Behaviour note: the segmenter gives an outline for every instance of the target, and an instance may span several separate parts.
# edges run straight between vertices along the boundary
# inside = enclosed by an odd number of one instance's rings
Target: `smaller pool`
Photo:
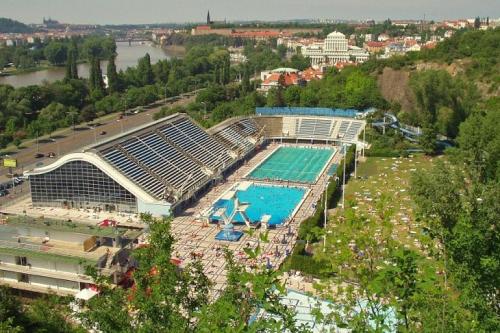
[[[278,225],[282,224],[290,217],[305,195],[307,189],[300,187],[291,187],[267,185],[251,183],[247,188],[240,186],[235,195],[241,203],[246,203],[250,205],[245,212],[251,223],[260,222],[263,215],[270,215],[269,225]],[[221,208],[225,208],[227,217],[234,212],[234,201],[227,199],[220,199],[214,203],[214,212]],[[233,219],[232,223],[244,223],[244,219],[239,212]],[[211,220],[219,221],[223,218],[212,215]]]

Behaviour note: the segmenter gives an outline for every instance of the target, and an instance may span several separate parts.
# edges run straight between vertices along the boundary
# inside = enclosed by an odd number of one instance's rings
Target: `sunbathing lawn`
[[[395,228],[393,236],[402,243],[412,248],[417,249],[421,249],[420,242],[422,241],[427,242],[429,238],[422,234],[420,223],[416,222],[414,212],[415,206],[409,194],[409,188],[410,178],[413,173],[420,172],[431,167],[433,159],[422,155],[415,155],[409,158],[390,158],[368,157],[365,162],[358,164],[357,176],[362,178],[355,179],[352,177],[349,181],[346,187],[346,206],[350,206],[357,210],[371,216],[371,211],[375,211],[374,204],[377,198],[384,194],[389,195],[391,204],[395,210],[393,218],[390,220],[395,224]]]

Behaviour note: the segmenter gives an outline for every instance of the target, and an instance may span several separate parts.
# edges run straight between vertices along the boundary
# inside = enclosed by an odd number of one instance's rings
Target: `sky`
[[[369,19],[382,20],[387,18],[398,19],[419,19],[424,17],[435,20],[459,18],[487,17],[500,18],[500,0],[0,0],[0,17],[7,17],[26,23],[41,23],[43,17],[50,17],[64,23],[113,24],[127,23],[131,24],[201,22],[206,20],[206,14],[209,9],[213,20],[269,20],[304,19]]]

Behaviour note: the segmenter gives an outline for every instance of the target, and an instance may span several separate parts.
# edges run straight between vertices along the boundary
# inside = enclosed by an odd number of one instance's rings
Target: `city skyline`
[[[388,18],[397,19],[421,19],[425,16],[429,20],[436,20],[460,18],[484,17],[488,16],[493,19],[500,17],[500,3],[496,0],[483,0],[479,3],[466,0],[445,0],[437,2],[430,0],[407,1],[383,0],[368,3],[362,0],[353,0],[348,3],[336,0],[316,0],[306,3],[296,0],[276,0],[270,1],[256,0],[252,2],[236,0],[221,0],[214,2],[206,0],[190,0],[179,3],[171,0],[148,0],[139,2],[130,0],[109,0],[105,1],[89,0],[84,2],[72,0],[6,0],[2,10],[1,16],[18,20],[25,23],[41,23],[43,17],[50,17],[65,23],[100,24],[141,24],[203,22],[206,16],[206,11],[210,10],[212,19],[234,21],[257,20],[267,21],[280,20],[307,19],[366,20],[370,19],[381,20]]]

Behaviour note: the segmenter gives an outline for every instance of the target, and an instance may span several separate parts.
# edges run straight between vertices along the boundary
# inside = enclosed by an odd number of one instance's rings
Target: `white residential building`
[[[43,219],[34,219],[24,216],[22,217],[12,217],[0,224],[0,285],[4,285],[14,289],[38,293],[53,293],[64,296],[69,295],[75,295],[82,290],[93,286],[94,282],[91,277],[86,274],[86,266],[90,265],[96,268],[100,274],[111,277],[115,284],[121,279],[128,266],[128,248],[132,247],[134,238],[142,233],[138,231],[134,232],[132,236],[124,231],[119,231],[113,227],[101,228],[88,225],[79,226],[75,223]]]

